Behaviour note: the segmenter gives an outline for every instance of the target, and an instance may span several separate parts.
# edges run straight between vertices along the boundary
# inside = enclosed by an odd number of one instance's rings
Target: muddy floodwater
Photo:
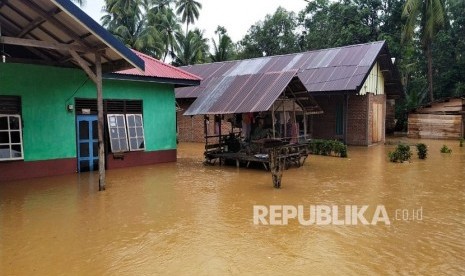
[[[388,162],[387,153],[395,146],[349,147],[349,159],[311,155],[303,167],[284,171],[282,189],[272,189],[271,174],[262,170],[231,167],[207,166],[202,165],[202,144],[180,144],[178,152],[179,161],[175,163],[107,171],[107,191],[98,193],[98,176],[94,173],[88,173],[5,183],[0,183],[0,275],[240,275],[244,274],[281,275],[465,275],[465,148],[460,148],[458,141],[440,141],[424,140],[429,147],[428,160],[418,160],[415,152],[411,163],[395,164]],[[376,206],[383,205],[390,220],[389,226],[384,222],[373,225],[301,225],[298,220],[290,220],[288,225],[254,225],[253,214],[254,205],[329,206],[368,205],[367,217],[370,221]],[[453,149],[451,154],[442,154],[438,151],[444,143]]]

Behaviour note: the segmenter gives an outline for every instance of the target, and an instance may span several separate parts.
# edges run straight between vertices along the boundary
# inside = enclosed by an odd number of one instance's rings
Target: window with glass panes
[[[144,132],[143,123],[143,119],[141,114],[127,114],[126,117],[126,121],[127,125],[129,142],[130,150],[132,151],[143,150],[145,149]]]
[[[123,152],[128,151],[128,142],[126,129],[126,125],[125,116],[122,114],[108,114],[107,116],[108,128],[109,132],[110,144],[112,152]]]
[[[0,161],[19,160],[23,159],[22,131],[21,120],[21,115],[14,115],[0,114]]]
[[[7,96],[1,95],[0,98],[0,161],[24,160],[22,131],[21,108],[21,97],[17,96]]]

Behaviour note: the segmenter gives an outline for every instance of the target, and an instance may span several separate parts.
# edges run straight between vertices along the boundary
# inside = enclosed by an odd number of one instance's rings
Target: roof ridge
[[[179,67],[181,68],[186,68],[194,66],[206,65],[213,64],[225,64],[244,61],[249,60],[254,60],[266,58],[280,57],[289,56],[294,56],[300,54],[313,53],[338,49],[349,48],[356,47],[364,45],[377,44],[383,44],[387,41],[383,40],[379,40],[381,41],[376,41],[372,42],[362,43],[351,45],[341,46],[337,47],[327,48],[320,49],[307,51],[302,52],[285,54],[268,56],[250,58],[246,59],[241,59],[225,61],[218,62],[202,63],[184,66]]]
[[[130,49],[138,55],[141,55],[158,63],[163,66],[167,67],[181,73],[189,76],[195,78],[202,80],[204,78],[201,78],[201,77],[179,68],[161,61],[151,56],[133,49]]]

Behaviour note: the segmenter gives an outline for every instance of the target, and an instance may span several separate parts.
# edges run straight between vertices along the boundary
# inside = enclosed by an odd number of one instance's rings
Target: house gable
[[[378,62],[376,62],[369,74],[363,85],[361,87],[359,93],[359,95],[364,95],[367,93],[372,93],[375,95],[380,95],[385,94],[385,83],[384,76],[382,72],[381,68]]]

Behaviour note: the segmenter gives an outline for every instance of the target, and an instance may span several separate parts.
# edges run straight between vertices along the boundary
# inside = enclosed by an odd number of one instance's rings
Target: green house
[[[16,22],[1,22],[3,31],[7,36],[0,37],[0,48],[2,52],[0,67],[0,181],[97,170],[99,165],[98,112],[96,85],[91,76],[79,67],[71,52],[75,48],[81,52],[77,59],[86,62],[89,69],[96,68],[92,61],[92,54],[79,49],[78,46],[96,44],[101,49],[107,46],[102,55],[103,81],[103,112],[105,163],[107,169],[176,161],[176,117],[174,87],[198,85],[200,81],[198,77],[168,65],[148,56],[126,48],[68,1],[42,1],[43,5],[39,5],[12,16],[12,9],[8,9],[8,3],[0,9],[0,18],[22,18]],[[13,26],[17,24],[25,24],[24,28],[28,28],[26,19],[41,16],[44,11],[61,9],[50,18],[44,18],[44,23],[30,28],[28,33],[15,40],[17,31]],[[34,41],[54,42],[49,45],[64,44],[63,48],[48,49],[36,46],[28,47]],[[82,42],[65,44],[67,37],[86,37]],[[63,34],[52,34],[59,28]],[[69,28],[70,21],[76,28]]]

